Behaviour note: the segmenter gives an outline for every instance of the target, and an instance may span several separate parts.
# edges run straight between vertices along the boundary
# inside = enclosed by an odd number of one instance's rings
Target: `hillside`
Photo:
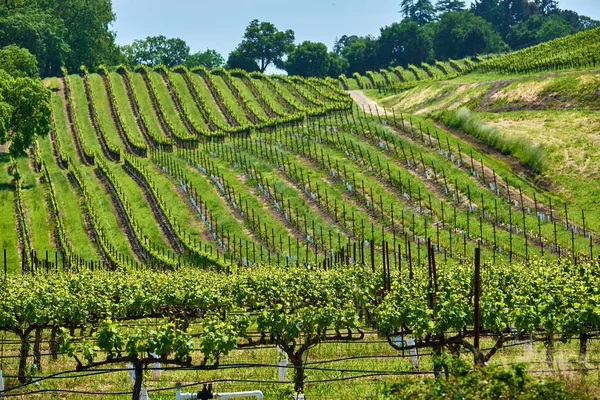
[[[130,393],[130,383],[109,374],[98,380],[86,378],[86,368],[116,364],[118,373],[125,361],[139,361],[139,354],[121,356],[120,343],[135,343],[149,354],[161,343],[163,369],[170,378],[144,379],[156,399],[170,381],[216,379],[221,389],[245,390],[249,375],[264,392],[283,399],[293,389],[269,387],[273,371],[263,368],[285,352],[293,366],[293,388],[334,399],[389,394],[388,384],[404,382],[402,376],[436,368],[430,352],[454,336],[479,364],[484,356],[500,363],[514,358],[554,365],[554,342],[548,336],[580,338],[578,350],[569,342],[556,352],[559,363],[576,352],[586,360],[588,329],[597,329],[596,308],[598,266],[591,261],[600,253],[600,215],[597,192],[598,74],[594,71],[569,71],[520,76],[473,72],[449,79],[421,79],[388,96],[382,88],[344,92],[336,80],[248,74],[242,70],[127,67],[120,66],[44,80],[52,92],[52,128],[48,137],[39,137],[23,158],[1,154],[0,224],[7,271],[2,281],[8,295],[0,297],[0,330],[5,331],[9,388],[26,382],[30,359],[50,374],[73,370],[82,374],[44,382],[42,390],[61,391],[73,384],[83,393]],[[85,361],[48,349],[58,362],[38,359],[43,342],[54,343],[61,329],[82,336],[68,343],[73,354],[94,354]],[[495,349],[484,355],[469,344],[481,335],[473,329],[474,285],[483,282],[482,310],[483,345]],[[396,341],[399,330],[419,344],[420,370],[400,352],[411,350]],[[544,342],[533,351],[501,347],[515,340],[510,325],[523,337]],[[591,310],[586,318],[559,311],[570,304]],[[377,383],[362,374],[370,370],[388,378]],[[544,163],[532,164],[525,156],[537,150]],[[355,371],[351,378],[362,385],[347,386],[348,370]],[[247,361],[257,366],[250,376]],[[484,270],[473,274],[473,262]],[[343,380],[330,379],[338,371]],[[312,379],[305,382],[304,367]]]
[[[31,269],[49,252],[69,263],[99,262],[114,265],[133,265],[140,262],[163,264],[233,262],[242,263],[269,262],[320,265],[329,261],[330,254],[356,246],[363,262],[369,257],[368,247],[372,241],[378,261],[382,241],[414,243],[411,257],[422,260],[423,242],[435,234],[437,250],[447,258],[466,257],[480,240],[489,256],[511,259],[590,252],[589,237],[600,214],[590,208],[585,228],[580,209],[565,210],[563,193],[548,186],[543,188],[505,158],[418,115],[465,101],[482,107],[498,107],[521,92],[521,85],[547,87],[543,77],[520,82],[434,83],[379,101],[384,105],[396,104],[392,109],[412,111],[401,119],[399,113],[373,118],[349,106],[348,97],[329,82],[312,79],[273,77],[226,70],[138,69],[134,73],[120,66],[114,73],[102,68],[102,74],[71,75],[46,81],[53,88],[54,128],[49,138],[40,139],[28,159],[17,159],[11,169],[23,175],[17,192],[7,185],[3,192],[16,198],[19,212],[8,223],[18,223],[19,230],[5,238],[11,268]],[[574,243],[570,240],[575,226],[558,224],[558,236],[554,235],[555,222],[567,218],[578,225]],[[246,132],[251,135],[206,141],[227,132]],[[558,83],[581,78],[568,76],[553,78]],[[526,98],[537,105],[530,88],[518,107]],[[515,227],[512,213],[523,214]],[[408,248],[402,245],[403,258],[408,255]],[[535,217],[551,213],[553,219]],[[489,101],[493,89],[497,98]],[[584,97],[578,88],[573,93]]]

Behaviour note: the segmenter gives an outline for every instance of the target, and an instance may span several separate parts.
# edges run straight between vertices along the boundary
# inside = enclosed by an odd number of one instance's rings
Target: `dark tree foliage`
[[[428,23],[433,21],[435,18],[436,9],[433,5],[431,0],[402,0],[401,5],[401,13],[404,17],[416,22],[420,25],[424,25]]]
[[[305,41],[290,52],[284,64],[286,72],[291,75],[297,75],[306,77],[311,76],[323,78],[328,74],[330,63],[327,46],[322,43],[316,43],[308,41]]]
[[[419,64],[423,62],[430,62],[433,58],[433,39],[430,31],[424,27],[420,27],[417,23],[408,19],[404,19],[401,23],[395,23],[389,26],[382,28],[379,43],[379,58],[383,66],[392,66],[414,64]]]
[[[0,49],[0,145],[9,144],[9,153],[13,156],[18,156],[24,154],[25,150],[29,147],[36,136],[46,135],[49,131],[51,111],[50,99],[51,93],[49,89],[45,87],[37,76],[37,63],[35,57],[25,49],[13,45]]]
[[[369,70],[377,70],[381,64],[378,58],[378,39],[371,36],[367,36],[365,37],[360,37],[353,40],[343,48],[342,53],[343,57],[346,58],[349,64],[349,71],[363,73]]]
[[[284,67],[284,58],[293,48],[293,44],[296,36],[292,30],[280,31],[271,23],[252,20],[246,29],[243,39],[238,48],[243,55],[254,60],[259,67],[260,72],[264,72],[271,64],[280,69]]]
[[[455,58],[462,58],[466,56],[473,56],[478,54],[497,53],[508,49],[499,33],[494,30],[492,25],[481,18],[468,11],[463,11],[444,14],[438,24],[434,42],[435,42],[435,52],[436,56],[442,59]]]
[[[438,0],[436,4],[436,12],[441,15],[447,12],[461,11],[465,9],[466,5],[464,0]]]
[[[199,66],[203,66],[208,69],[213,69],[218,67],[222,67],[225,65],[225,61],[222,55],[215,50],[207,49],[206,51],[195,53],[190,55],[185,62],[185,65],[189,68],[191,68]]]
[[[188,59],[190,54],[190,49],[184,40],[177,38],[168,38],[162,36],[148,37],[142,40],[136,40],[130,45],[125,46],[121,49],[131,67],[141,64],[152,67],[160,64],[171,67],[185,63]]]
[[[551,14],[558,11],[559,9],[557,0],[535,0],[536,5],[537,4],[539,12],[542,14],[547,15]]]
[[[333,78],[339,77],[339,75],[347,73],[349,68],[349,63],[347,59],[346,59],[336,52],[331,52],[328,54],[329,62],[329,66],[328,70],[327,75]]]
[[[74,71],[84,64],[92,69],[101,64],[111,65],[121,61],[120,53],[115,43],[115,35],[110,30],[110,25],[115,19],[110,0],[8,0],[0,3],[0,48],[12,44],[28,49],[37,59],[42,76],[59,75],[62,64]]]
[[[244,53],[244,51],[238,47],[233,51],[229,54],[227,62],[226,67],[230,69],[237,69],[235,68],[243,69],[249,72],[256,72],[260,70],[260,69],[255,59]]]
[[[542,16],[544,15],[534,15],[527,20],[512,26],[507,37],[507,43],[514,49],[516,49],[532,45],[545,41],[550,40],[576,32],[574,28],[565,20],[556,15]]]

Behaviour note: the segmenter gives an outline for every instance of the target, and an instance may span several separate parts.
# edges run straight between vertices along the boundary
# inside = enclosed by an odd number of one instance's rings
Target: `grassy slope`
[[[223,115],[217,104],[213,100],[210,91],[206,85],[202,77],[194,73],[190,73],[189,77],[198,93],[201,99],[207,107],[212,117],[217,121],[224,125],[228,125],[227,121]]]
[[[549,167],[538,182],[541,186],[530,190],[540,190],[543,197],[546,189],[557,195],[560,200],[569,202],[573,207],[569,212],[570,218],[581,221],[581,209],[585,209],[588,226],[598,226],[600,219],[598,208],[598,185],[597,172],[599,155],[596,150],[598,141],[597,134],[600,121],[595,110],[599,107],[597,102],[599,79],[597,74],[590,72],[570,72],[556,74],[541,74],[527,77],[503,76],[496,74],[470,74],[451,81],[425,84],[398,94],[380,99],[379,103],[384,106],[425,116],[446,109],[453,109],[465,106],[475,111],[481,119],[496,127],[506,135],[527,137],[537,144],[545,144]],[[494,154],[485,161],[502,165],[502,160],[493,158]],[[374,98],[380,97],[368,92]]]
[[[180,74],[176,73],[170,73],[171,84],[177,88],[178,92],[181,96],[180,101],[181,103],[186,105],[186,108],[189,113],[188,117],[194,125],[201,127],[205,129],[208,129],[200,110],[198,109],[192,96],[189,91],[184,79]]]
[[[133,136],[139,139],[140,142],[144,142],[143,135],[139,132],[135,118],[129,107],[127,93],[121,77],[117,72],[111,72],[108,77],[111,81],[113,90],[115,95],[117,107],[121,112],[121,117],[129,132]]]
[[[87,260],[98,260],[96,252],[85,231],[82,213],[82,201],[73,190],[65,175],[57,166],[51,154],[51,145],[49,139],[45,138],[39,140],[40,150],[48,169],[54,188],[58,206],[61,211],[61,217],[64,225],[66,238],[71,244],[73,249],[76,249],[79,256]],[[65,118],[61,108],[63,103],[57,96],[53,96],[53,107],[57,131],[66,132]],[[65,147],[64,140],[60,142]]]
[[[5,153],[0,156],[0,212],[3,216],[0,220],[0,229],[1,235],[0,246],[2,250],[6,249],[6,262],[8,271],[15,272],[20,269],[20,255],[18,251],[18,242],[19,240],[16,229],[16,220],[14,196],[14,190],[10,185],[12,181],[12,176],[7,172],[10,165],[10,159]],[[2,263],[4,263],[4,256],[2,253]]]
[[[49,217],[50,214],[47,208],[46,200],[46,189],[39,179],[40,175],[35,172],[28,157],[21,157],[17,159],[17,168],[21,176],[23,209],[25,213],[31,240],[31,248],[36,251],[39,259],[43,259],[46,251],[53,255],[54,251],[54,226],[53,222]]]

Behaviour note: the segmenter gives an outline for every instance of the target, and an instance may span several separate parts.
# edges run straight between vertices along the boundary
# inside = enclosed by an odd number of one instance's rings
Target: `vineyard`
[[[445,352],[464,356],[475,364],[528,360],[549,368],[576,362],[578,368],[596,364],[598,355],[587,347],[600,329],[599,295],[600,215],[597,208],[577,209],[560,194],[539,188],[532,171],[515,168],[495,153],[420,114],[359,107],[343,89],[435,82],[464,74],[476,68],[499,68],[501,58],[453,61],[369,73],[339,80],[266,75],[235,70],[174,67],[102,68],[45,80],[52,93],[52,128],[48,137],[38,138],[25,157],[11,159],[1,152],[0,196],[3,268],[0,280],[0,364],[7,396],[130,397],[172,398],[177,382],[193,390],[210,381],[223,392],[259,388],[270,398],[289,398],[291,393],[305,393],[312,398],[375,398],[386,394],[391,383],[444,373],[438,357]]]
[[[397,94],[425,83],[453,79],[473,72],[506,75],[533,74],[544,72],[550,72],[570,70],[595,69],[600,63],[600,28],[596,27],[579,33],[539,44],[525,49],[500,55],[480,56],[467,58],[460,60],[437,61],[431,65],[424,62],[419,66],[410,64],[406,69],[401,66],[377,71],[368,71],[363,75],[354,72],[353,77],[339,76],[340,85],[346,90],[369,89],[375,89],[386,95]]]
[[[339,76],[339,81],[341,85],[345,90],[370,89],[377,89],[387,94],[392,93],[397,93],[403,90],[413,88],[424,82],[430,82],[455,78],[467,74],[472,71],[477,67],[480,60],[475,61],[469,57],[461,60],[449,60],[445,62],[437,61],[432,65],[423,62],[420,66],[410,64],[406,69],[400,66],[395,67],[378,71],[367,71],[364,76],[358,73],[354,73],[352,77],[349,78],[344,75]]]

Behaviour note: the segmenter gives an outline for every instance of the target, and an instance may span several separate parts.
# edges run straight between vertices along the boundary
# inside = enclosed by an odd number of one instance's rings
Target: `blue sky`
[[[252,19],[273,22],[280,30],[291,29],[295,31],[297,43],[306,40],[323,42],[331,49],[336,38],[346,34],[365,35],[369,34],[378,35],[380,28],[400,20],[398,12],[400,0],[221,0],[113,0],[113,6],[117,19],[113,27],[117,34],[117,43],[122,44],[130,44],[133,40],[161,34],[170,37],[178,37],[184,39],[194,52],[209,48],[217,50],[226,58],[229,53],[241,41],[245,28]],[[560,8],[573,10],[600,20],[600,0],[559,0]]]

